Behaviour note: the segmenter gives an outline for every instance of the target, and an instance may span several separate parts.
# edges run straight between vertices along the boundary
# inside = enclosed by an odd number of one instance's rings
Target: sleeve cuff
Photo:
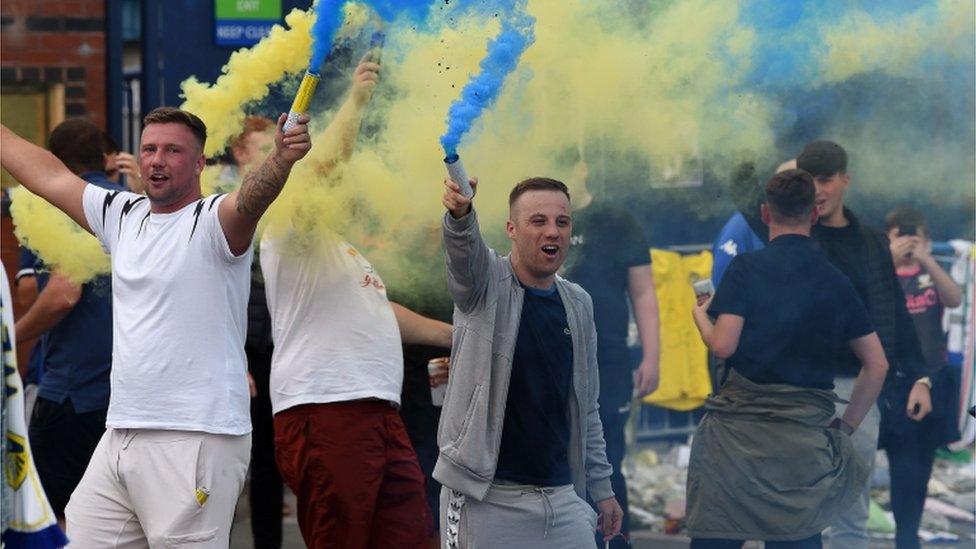
[[[598,502],[615,496],[611,484],[610,477],[606,478],[590,481],[587,488],[591,499],[595,502]]]
[[[472,205],[471,210],[463,217],[455,219],[448,210],[444,212],[444,225],[447,230],[453,233],[464,233],[477,223],[477,215]]]

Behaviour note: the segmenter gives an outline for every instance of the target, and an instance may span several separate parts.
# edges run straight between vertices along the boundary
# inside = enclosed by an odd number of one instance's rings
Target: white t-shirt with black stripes
[[[138,428],[198,431],[217,434],[242,435],[251,431],[244,345],[252,247],[238,257],[232,254],[217,217],[218,206],[224,195],[207,196],[167,215],[151,213],[147,197],[88,185],[82,201],[89,226],[111,256],[114,326],[110,402],[106,425],[110,428]]]

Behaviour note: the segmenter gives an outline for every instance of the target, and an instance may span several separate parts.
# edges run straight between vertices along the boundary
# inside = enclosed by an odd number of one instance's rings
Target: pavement
[[[690,545],[690,540],[684,536],[667,535],[648,531],[633,532],[633,548],[638,549],[688,549]],[[249,517],[239,515],[232,531],[230,549],[253,549]],[[300,549],[305,547],[300,534],[295,516],[284,517],[282,549]],[[871,549],[892,549],[895,543],[882,540],[872,540]],[[964,544],[924,544],[923,547],[940,548],[963,548]],[[745,545],[745,549],[758,549],[761,545],[751,542]]]
[[[664,534],[648,530],[632,532],[633,549],[688,549],[691,541],[685,536]],[[252,549],[253,545],[247,491],[247,486],[239,501],[231,534],[230,549]],[[283,517],[283,536],[282,549],[300,549],[305,547],[300,533],[294,511]],[[952,544],[943,543],[937,544],[923,544],[923,548],[949,548],[954,549],[966,547],[972,548],[971,541]],[[894,541],[879,540],[872,540],[870,549],[894,549]],[[285,503],[293,510],[297,508],[294,495],[286,487],[285,494]],[[745,544],[745,549],[759,549],[760,544],[752,542]]]

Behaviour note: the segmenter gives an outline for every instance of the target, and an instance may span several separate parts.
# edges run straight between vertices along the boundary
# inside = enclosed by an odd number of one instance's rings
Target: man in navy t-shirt
[[[598,404],[597,338],[591,298],[580,286],[555,275],[563,262],[572,230],[569,191],[562,182],[542,177],[524,179],[510,192],[506,232],[513,243],[511,255],[503,257],[490,250],[481,238],[470,197],[463,196],[457,183],[446,179],[444,233],[449,285],[455,305],[451,375],[438,432],[439,454],[433,477],[442,483],[440,526],[445,546],[505,546],[592,549],[594,530],[600,529],[604,543],[619,535],[623,515],[612,491]],[[587,495],[596,502],[599,516],[584,502]],[[469,181],[476,191],[477,180]]]
[[[37,273],[38,258],[30,249],[20,246],[19,251],[19,265],[14,284],[18,300],[23,306],[30,307],[38,297],[39,289],[46,281],[46,273]],[[21,365],[21,371],[24,376],[24,390],[26,414],[28,427],[37,395],[37,389],[43,377],[44,350],[46,334],[41,334],[37,339],[31,349],[30,355],[26,365],[26,375]]]
[[[30,340],[46,333],[43,355],[44,376],[40,383],[29,429],[32,452],[44,489],[57,516],[63,521],[65,506],[85,471],[91,456],[104,431],[110,391],[110,374],[112,355],[112,315],[111,278],[105,274],[79,286],[55,271],[44,277],[39,277],[39,293],[31,308],[15,323],[18,342]],[[107,189],[120,190],[124,188],[107,180],[104,170],[103,137],[101,131],[89,121],[73,118],[58,125],[49,136],[49,150],[85,181]],[[34,271],[42,275],[48,270],[38,260]]]
[[[754,232],[748,221],[741,212],[735,212],[721,229],[712,246],[713,257],[712,280],[716,288],[720,283],[726,270],[731,262],[737,255],[762,249],[765,245],[765,241]],[[796,160],[792,159],[781,164],[777,167],[776,174],[796,167]]]
[[[864,463],[858,461],[848,436],[858,427],[875,402],[888,368],[879,339],[851,282],[812,243],[809,232],[816,219],[813,177],[801,170],[790,170],[776,174],[766,185],[766,203],[762,208],[763,221],[769,225],[770,243],[764,250],[738,256],[732,261],[709,306],[706,302],[694,308],[694,319],[708,349],[726,361],[731,373],[719,391],[706,402],[707,413],[696,432],[688,472],[688,527],[693,549],[737,547],[746,539],[765,540],[767,547],[821,548],[820,532],[838,515],[850,507],[868,473]],[[831,424],[847,435],[826,428],[834,412],[834,357],[850,348],[863,366],[843,417]]]

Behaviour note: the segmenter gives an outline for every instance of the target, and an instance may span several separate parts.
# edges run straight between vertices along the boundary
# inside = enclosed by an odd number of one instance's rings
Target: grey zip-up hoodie
[[[513,356],[522,310],[524,291],[517,279],[507,256],[501,256],[486,246],[480,233],[474,209],[461,219],[453,219],[449,212],[445,214],[443,226],[449,289],[455,304],[451,370],[438,431],[439,456],[432,476],[447,487],[480,500],[484,498],[494,478],[501,439]],[[570,423],[569,462],[575,492],[584,499],[587,491],[594,502],[614,496],[610,483],[611,467],[607,460],[601,420],[598,411],[599,380],[597,366],[596,334],[591,297],[578,285],[557,277],[556,286],[565,308],[573,346],[573,387],[567,408]]]

